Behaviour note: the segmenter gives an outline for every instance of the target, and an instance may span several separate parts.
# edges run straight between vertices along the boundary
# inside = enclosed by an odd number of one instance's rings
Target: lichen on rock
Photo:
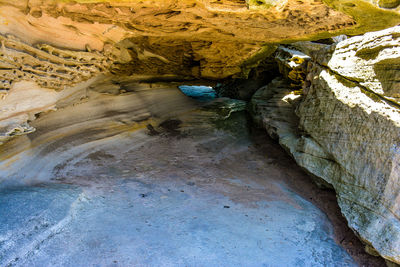
[[[394,9],[392,8],[397,8],[400,4],[400,0],[379,0],[379,2],[378,3],[380,7]]]

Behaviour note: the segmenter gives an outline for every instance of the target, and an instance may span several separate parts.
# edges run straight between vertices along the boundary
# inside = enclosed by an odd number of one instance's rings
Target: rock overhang
[[[97,0],[58,1],[48,0],[26,0],[20,1],[0,0],[0,94],[2,101],[1,128],[6,140],[11,136],[28,133],[32,130],[26,123],[38,113],[53,109],[59,101],[71,103],[75,96],[83,97],[84,93],[76,93],[104,74],[127,76],[138,81],[150,82],[159,81],[216,80],[228,78],[247,78],[253,69],[274,53],[279,43],[290,43],[301,40],[314,40],[342,34],[355,35],[392,26],[400,23],[400,8],[392,3],[390,7],[376,0],[362,1],[305,0],[299,1],[287,0],[283,1],[267,0],[258,1],[246,0],[183,0],[142,1],[132,0],[109,1]],[[29,95],[53,95],[52,90],[59,92],[56,97],[32,100],[28,105],[20,105],[16,99],[25,99]]]
[[[231,77],[247,77],[250,71],[266,58],[273,54],[278,44],[304,40],[315,40],[343,34],[356,35],[389,27],[400,23],[400,1],[349,1],[313,0],[293,1],[195,0],[175,1],[171,0],[155,1],[108,1],[90,0],[68,1],[30,0],[22,1],[0,0],[0,95],[4,96],[1,103],[0,124],[0,143],[14,136],[30,133],[35,130],[26,122],[34,119],[35,114],[59,108],[86,97],[85,90],[105,72],[115,75],[136,77],[137,81],[208,79],[216,80]],[[383,97],[399,97],[393,86],[384,91],[375,91]],[[372,84],[366,77],[364,83]],[[118,93],[123,89],[115,86]],[[304,79],[299,79],[297,84],[301,84]],[[365,74],[367,70],[357,69]]]
[[[246,77],[250,69],[255,66],[263,59],[272,54],[277,44],[305,40],[319,39],[341,34],[359,34],[392,26],[400,23],[399,7],[382,8],[382,1],[341,1],[323,0],[284,1],[266,0],[262,1],[244,0],[226,0],[222,1],[198,0],[172,1],[173,0],[149,1],[121,0],[117,1],[87,0],[70,1],[30,0],[20,1],[0,0],[0,32],[3,36],[10,34],[33,46],[44,43],[57,48],[78,51],[97,52],[115,63],[107,65],[106,69],[118,74],[137,75],[147,74],[157,76],[174,74],[186,78],[196,78],[219,79],[229,77]]]

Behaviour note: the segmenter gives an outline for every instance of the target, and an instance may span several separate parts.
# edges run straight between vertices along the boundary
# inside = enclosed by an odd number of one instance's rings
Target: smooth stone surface
[[[116,179],[109,192],[77,194],[75,189],[59,188],[50,186],[22,188],[0,194],[2,210],[12,207],[13,211],[8,211],[6,222],[2,221],[2,265],[11,263],[17,266],[69,266],[108,265],[125,266],[129,265],[152,266],[186,266],[202,265],[225,266],[239,265],[256,266],[356,266],[348,255],[331,238],[332,231],[324,215],[310,203],[283,188],[289,200],[295,202],[297,206],[281,201],[265,201],[253,202],[257,207],[247,207],[233,202],[223,195],[205,192],[196,186],[187,185],[183,179],[167,183],[133,178]],[[247,187],[241,180],[233,180],[232,183],[239,184],[237,190],[245,192]],[[33,209],[26,209],[27,199],[32,202]]]
[[[234,113],[226,121],[212,110],[198,109],[197,104],[183,101],[181,92],[177,89],[156,89],[153,97],[152,90],[119,96],[107,96],[109,105],[115,109],[125,109],[125,115],[108,112],[108,117],[96,117],[96,111],[105,114],[96,104],[102,97],[81,104],[70,110],[68,120],[59,123],[55,130],[52,126],[61,110],[45,115],[35,121],[37,130],[31,139],[32,153],[9,156],[7,169],[15,171],[4,179],[0,193],[0,211],[3,215],[0,222],[0,265],[25,266],[290,266],[356,266],[354,260],[335,242],[332,225],[325,214],[310,202],[291,190],[284,180],[304,176],[298,169],[277,164],[281,159],[274,152],[278,148],[271,143],[270,154],[258,151],[246,126],[246,119],[243,113]],[[152,101],[164,100],[164,106],[173,105],[179,98],[181,115],[168,116],[168,111],[161,112],[162,123],[152,122],[153,128],[130,130],[118,129],[111,135],[94,131],[97,121],[122,120],[122,116],[131,117],[142,109],[127,110],[124,105],[113,105],[112,98],[122,104],[125,96],[132,103],[137,96],[151,106]],[[71,121],[85,121],[86,129],[71,125]],[[63,129],[63,135],[57,135],[58,129]],[[13,140],[23,139],[27,136],[21,136]],[[30,165],[33,172],[27,171]]]

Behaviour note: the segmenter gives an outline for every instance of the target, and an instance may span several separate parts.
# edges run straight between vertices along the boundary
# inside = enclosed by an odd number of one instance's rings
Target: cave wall
[[[35,132],[35,119],[44,112],[72,108],[74,104],[84,102],[90,95],[89,91],[102,91],[101,83],[111,75],[126,76],[138,82],[144,81],[241,78],[246,79],[258,65],[274,53],[284,77],[278,78],[254,94],[252,106],[255,119],[293,155],[297,162],[316,177],[323,178],[316,182],[335,187],[342,210],[351,226],[372,249],[394,262],[400,262],[400,235],[398,198],[399,172],[399,49],[400,27],[348,39],[333,45],[294,42],[304,40],[316,40],[344,34],[356,35],[400,24],[400,3],[396,0],[337,1],[333,0],[269,1],[222,0],[104,1],[0,0],[0,137],[1,153],[12,143],[15,136],[25,135],[25,151],[30,149],[30,136],[40,137],[41,132]],[[124,90],[117,84],[107,84],[119,94]],[[293,43],[291,47],[281,47],[276,51],[278,45]],[[3,174],[7,175],[7,165],[4,160]],[[252,84],[237,89],[243,92],[247,86],[259,86]]]
[[[376,251],[385,258],[394,262],[400,263],[400,183],[400,110],[398,94],[400,89],[399,65],[400,61],[400,26],[388,29],[351,38],[332,45],[305,43],[297,43],[290,47],[279,48],[276,56],[278,61],[286,71],[284,76],[276,79],[255,94],[252,101],[252,111],[257,122],[264,126],[272,137],[279,138],[279,141],[303,168],[316,177],[316,181],[322,185],[331,186],[336,190],[339,205],[350,226],[366,244],[369,251]],[[293,89],[293,81],[297,79],[302,85],[300,92]],[[304,75],[293,75],[297,73]]]
[[[34,119],[36,114],[56,108],[58,102],[71,103],[86,95],[82,90],[104,74],[128,75],[138,80],[174,80],[240,78],[247,78],[251,70],[275,51],[278,43],[289,43],[297,40],[325,38],[343,33],[356,34],[395,25],[400,22],[399,6],[383,4],[379,1],[328,1],[314,0],[292,1],[212,1],[208,0],[162,1],[104,1],[0,0],[0,91],[2,111],[0,115],[0,143],[14,136],[30,133],[34,130],[28,123]]]

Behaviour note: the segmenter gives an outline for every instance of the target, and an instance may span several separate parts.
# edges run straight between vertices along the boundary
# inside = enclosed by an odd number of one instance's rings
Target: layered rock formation
[[[348,39],[330,46],[307,43],[296,44],[291,48],[308,52],[311,58],[298,51],[282,48],[285,52],[294,51],[283,60],[298,62],[305,59],[309,60],[306,81],[304,82],[302,95],[295,96],[288,80],[284,78],[279,78],[257,92],[253,99],[253,111],[258,122],[263,124],[271,136],[279,138],[279,142],[283,145],[302,167],[315,176],[323,179],[323,183],[333,186],[337,193],[339,205],[350,226],[368,246],[390,261],[400,263],[400,186],[399,182],[400,174],[400,109],[398,103],[400,80],[399,72],[400,54],[400,26],[379,32],[371,33]],[[299,65],[287,63],[286,66],[292,66],[294,70],[299,70]]]
[[[272,52],[273,46],[264,45],[303,39],[317,39],[345,33],[355,34],[395,25],[400,21],[397,7],[392,4],[392,9],[380,8],[377,1],[327,1],[314,0],[294,1],[212,1],[208,0],[166,1],[108,1],[68,1],[32,0],[21,1],[1,0],[0,33],[14,35],[30,45],[44,43],[61,48],[77,50],[95,50],[114,55],[114,67],[130,74],[155,75],[169,74],[192,77],[221,78],[233,75],[243,75],[247,70]],[[371,21],[371,16],[377,20]]]
[[[68,110],[92,97],[95,107],[88,103],[81,112],[96,112],[94,128],[101,128],[102,116],[111,110],[121,121],[109,129],[130,130],[123,125],[132,123],[139,127],[151,117],[145,112],[131,121],[118,113],[121,109],[126,113],[136,105],[146,109],[139,100],[109,102],[110,105],[121,105],[116,109],[107,105],[108,97],[94,95],[92,91],[116,95],[126,93],[126,88],[108,76],[129,76],[138,91],[152,86],[151,82],[201,79],[248,78],[250,73],[275,51],[279,43],[291,43],[301,40],[315,40],[343,34],[355,35],[400,24],[400,2],[393,0],[371,0],[359,1],[343,0],[261,1],[245,0],[123,1],[80,0],[76,1],[30,0],[0,0],[0,145],[14,137],[38,131],[32,135],[39,143],[49,137],[43,136],[48,122],[30,123],[43,113],[57,109],[64,109],[67,115],[54,117],[50,129],[62,135],[62,129],[53,130],[59,125],[56,120],[72,120],[71,124],[85,123],[77,118],[67,118]],[[337,190],[340,205],[351,226],[369,246],[391,261],[400,262],[400,238],[398,186],[399,172],[399,46],[400,31],[398,27],[386,31],[351,38],[333,46],[308,43],[295,44],[290,48],[279,48],[277,56],[281,72],[288,77],[275,80],[253,96],[253,106],[256,119],[266,127],[271,135],[279,138],[282,145],[292,154],[299,164]],[[34,147],[26,135],[1,147],[3,176],[12,176],[15,172],[7,167],[18,161],[17,153],[26,153]],[[243,98],[248,98],[252,91],[243,86],[237,89]],[[17,141],[23,141],[21,150],[15,149]]]
[[[48,89],[59,91],[86,87],[91,80],[103,72],[121,75],[132,75],[139,80],[217,79],[229,77],[247,77],[249,71],[274,51],[277,43],[303,39],[322,38],[344,33],[354,34],[394,25],[400,21],[399,8],[394,4],[372,1],[325,1],[315,0],[293,1],[212,1],[208,0],[166,1],[73,1],[27,0],[22,1],[0,0],[0,93],[3,99],[0,129],[2,142],[13,136],[34,131],[26,122],[33,119],[35,114],[54,108],[56,102],[76,91],[57,94]],[[29,97],[35,98],[25,104],[14,104],[17,98],[22,103],[27,89]],[[376,20],[369,20],[372,15]]]
[[[43,115],[31,124],[38,130],[30,135],[20,136],[8,142],[0,153],[0,215],[0,236],[0,266],[91,266],[95,265],[146,266],[184,265],[189,266],[252,266],[263,265],[355,266],[359,263],[371,263],[365,255],[357,260],[358,250],[347,252],[336,240],[348,235],[341,220],[335,220],[339,212],[333,195],[321,192],[283,151],[261,131],[248,132],[245,112],[234,112],[244,108],[243,101],[219,100],[199,109],[199,103],[181,93],[174,83],[156,84],[138,84],[133,81],[116,79],[111,81],[99,81],[100,85],[88,90],[89,99],[78,104]],[[308,199],[327,199],[320,207]],[[115,94],[123,89],[126,93]]]

